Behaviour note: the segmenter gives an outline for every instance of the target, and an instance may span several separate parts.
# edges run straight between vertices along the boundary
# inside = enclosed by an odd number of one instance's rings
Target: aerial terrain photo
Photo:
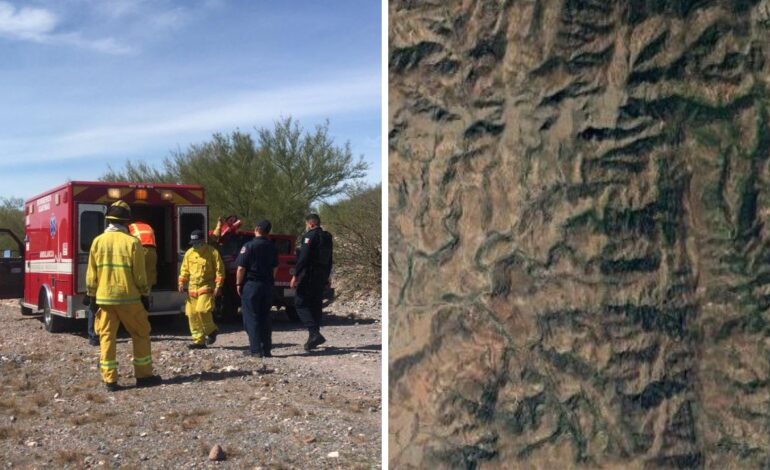
[[[420,1],[392,0],[389,5],[389,462],[391,468],[766,468],[770,467],[770,138],[768,131],[770,3],[766,1],[688,0],[482,0]]]

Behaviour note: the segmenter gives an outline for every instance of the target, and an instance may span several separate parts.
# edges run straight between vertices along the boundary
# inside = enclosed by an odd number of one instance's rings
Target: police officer
[[[271,350],[272,345],[271,336],[272,332],[270,314],[275,271],[278,264],[278,254],[273,242],[267,237],[271,230],[271,224],[269,220],[262,220],[256,223],[255,232],[255,238],[243,246],[237,259],[236,285],[238,294],[242,299],[242,308],[244,328],[248,336],[250,348],[243,354],[258,357],[272,357]]]
[[[320,332],[322,313],[322,297],[324,288],[328,282],[331,271],[331,258],[330,245],[330,235],[322,230],[319,214],[310,213],[305,218],[307,231],[302,235],[301,244],[297,261],[295,267],[295,275],[291,278],[290,288],[296,288],[295,305],[298,314],[309,334],[308,339],[304,346],[307,351],[315,348],[327,341]],[[328,254],[324,255],[327,250]]]

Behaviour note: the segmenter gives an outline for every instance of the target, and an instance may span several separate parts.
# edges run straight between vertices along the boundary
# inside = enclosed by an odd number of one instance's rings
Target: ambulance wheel
[[[65,330],[66,326],[66,320],[59,316],[52,313],[49,305],[47,299],[43,299],[40,306],[43,312],[43,317],[45,328],[48,332],[55,333],[61,332]]]
[[[285,308],[287,316],[290,321],[296,322],[300,321],[300,318],[294,306],[286,306]]]

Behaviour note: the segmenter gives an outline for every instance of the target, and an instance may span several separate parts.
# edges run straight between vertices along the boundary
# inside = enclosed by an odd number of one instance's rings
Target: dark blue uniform
[[[319,266],[318,261],[319,251],[322,241],[321,234],[322,230],[319,226],[303,233],[299,253],[295,267],[295,274],[297,278],[297,283],[295,301],[295,307],[298,315],[311,335],[320,331],[322,316],[322,305],[323,291],[329,279],[331,266]]]
[[[273,271],[278,264],[278,254],[273,242],[265,237],[257,237],[243,246],[235,263],[247,271],[242,289],[242,308],[244,327],[248,335],[251,352],[266,355],[270,355],[272,345],[271,336],[272,332],[270,314],[274,282]]]

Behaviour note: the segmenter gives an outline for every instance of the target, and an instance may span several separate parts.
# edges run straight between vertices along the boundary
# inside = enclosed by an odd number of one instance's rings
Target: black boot
[[[308,339],[303,348],[307,351],[314,349],[320,345],[326,342],[326,340],[318,331],[310,333],[310,334]]]
[[[187,345],[188,350],[189,349],[205,349],[208,347],[204,344],[199,344],[191,343]]]
[[[136,387],[139,388],[150,387],[162,384],[162,378],[158,375],[154,375],[149,377],[137,378],[136,381]]]
[[[215,343],[218,334],[218,330],[214,330],[214,331],[207,336],[206,335],[205,341],[206,345],[211,345]]]
[[[113,392],[121,390],[123,388],[116,382],[107,382],[106,381],[105,386],[108,392]]]

